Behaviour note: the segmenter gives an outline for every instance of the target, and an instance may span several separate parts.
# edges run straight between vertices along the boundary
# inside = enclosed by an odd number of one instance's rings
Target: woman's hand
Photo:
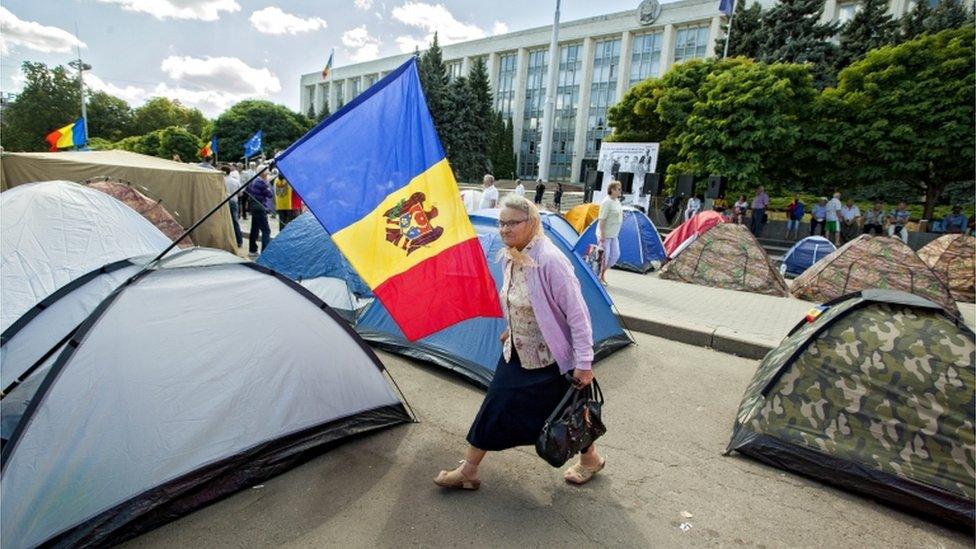
[[[583,388],[589,385],[592,381],[594,376],[592,370],[587,370],[575,369],[573,374],[574,382],[574,386],[578,388]]]
[[[506,340],[510,337],[510,331],[507,327],[502,333],[499,338],[500,342],[504,344]]]

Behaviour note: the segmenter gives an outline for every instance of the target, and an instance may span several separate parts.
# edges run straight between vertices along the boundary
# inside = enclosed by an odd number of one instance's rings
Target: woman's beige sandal
[[[435,485],[447,488],[469,490],[479,490],[481,482],[480,479],[468,479],[461,471],[461,467],[451,471],[442,470],[434,480]],[[464,461],[459,462],[463,465]]]
[[[594,475],[601,471],[605,467],[606,461],[604,458],[597,467],[591,468],[584,465],[581,460],[569,468],[564,475],[565,480],[573,484],[580,485],[584,484],[590,481]]]

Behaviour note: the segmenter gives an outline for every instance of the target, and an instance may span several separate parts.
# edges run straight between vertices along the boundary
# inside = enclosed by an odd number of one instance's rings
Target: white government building
[[[719,0],[683,0],[662,4],[655,0],[645,0],[631,10],[559,24],[559,69],[550,175],[550,180],[580,182],[588,167],[595,167],[602,138],[613,131],[606,123],[607,110],[636,82],[663,74],[671,65],[690,59],[714,56],[716,40],[721,38],[724,15],[719,12]],[[538,171],[538,155],[552,25],[443,46],[443,57],[451,78],[466,74],[476,57],[486,58],[496,110],[512,120],[519,178],[534,179]],[[301,75],[301,112],[306,113],[313,104],[318,113],[327,100],[332,111],[374,84],[377,80],[406,61],[411,54],[402,54],[335,68],[327,81],[319,72]],[[826,0],[823,19],[845,21],[857,10],[857,1]],[[913,0],[889,0],[889,11],[898,17],[912,7]],[[759,0],[767,8],[775,0]]]

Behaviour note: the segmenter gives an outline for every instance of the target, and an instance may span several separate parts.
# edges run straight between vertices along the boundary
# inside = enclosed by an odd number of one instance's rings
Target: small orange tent
[[[599,215],[599,205],[595,203],[584,203],[572,208],[565,213],[565,218],[569,223],[578,233],[582,233]]]

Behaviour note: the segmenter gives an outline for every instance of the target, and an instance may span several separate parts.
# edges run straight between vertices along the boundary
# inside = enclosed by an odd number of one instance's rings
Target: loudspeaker
[[[715,199],[724,196],[725,192],[726,179],[722,176],[713,175],[709,177],[706,198]]]
[[[660,174],[656,173],[645,173],[641,195],[658,196],[661,190],[660,185]]]
[[[692,196],[694,191],[694,176],[690,174],[684,174],[678,176],[675,194],[678,198],[687,198]]]
[[[624,195],[633,193],[633,182],[634,174],[629,172],[618,172],[617,176],[618,180],[622,185],[622,193]]]

